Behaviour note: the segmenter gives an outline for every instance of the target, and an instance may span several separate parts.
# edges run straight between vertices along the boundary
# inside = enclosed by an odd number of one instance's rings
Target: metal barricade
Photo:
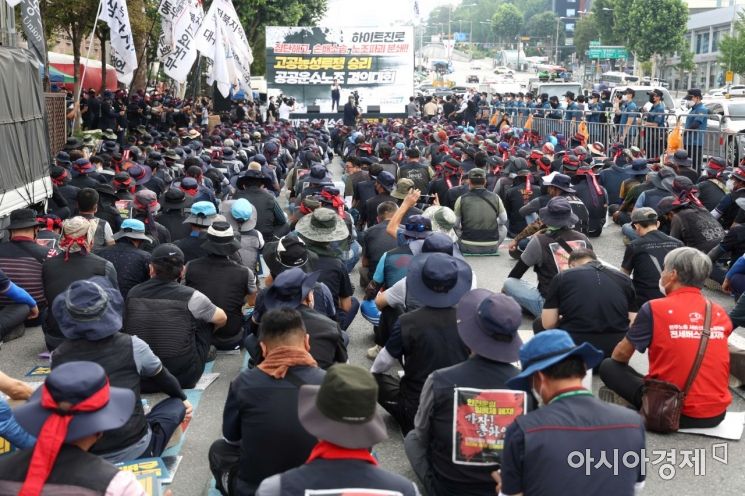
[[[668,145],[668,137],[672,129],[680,122],[682,132],[682,144],[693,160],[693,168],[700,171],[709,157],[717,156],[725,159],[728,163],[736,165],[745,154],[743,147],[745,143],[745,133],[730,133],[722,130],[722,116],[709,114],[707,130],[685,130],[686,115],[676,116],[674,112],[667,112],[662,115],[665,119],[653,119],[659,115],[646,112],[625,113],[627,124],[622,125],[620,115],[612,112],[606,114],[607,122],[594,122],[590,117],[593,111],[568,111],[564,109],[536,109],[529,127],[536,132],[545,140],[554,135],[558,141],[566,139],[566,148],[572,147],[574,138],[582,121],[586,123],[589,136],[586,144],[601,142],[607,150],[616,143],[622,143],[625,148],[637,147],[644,152],[647,157],[655,159],[666,152]],[[508,116],[510,124],[517,128],[524,128],[528,119],[527,114],[513,114]],[[649,125],[654,120],[665,122],[663,125]]]

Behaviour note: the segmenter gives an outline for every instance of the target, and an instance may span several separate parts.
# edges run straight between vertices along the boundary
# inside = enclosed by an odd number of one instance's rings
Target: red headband
[[[100,410],[107,405],[110,397],[110,389],[108,378],[103,387],[88,398],[74,405],[63,402],[59,404],[52,396],[45,383],[41,387],[41,405],[44,409],[51,410],[51,414],[45,421],[38,436],[26,477],[18,496],[36,496],[40,495],[53,467],[75,413],[92,412]]]

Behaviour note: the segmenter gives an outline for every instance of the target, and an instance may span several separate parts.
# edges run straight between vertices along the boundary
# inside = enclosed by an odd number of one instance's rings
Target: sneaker
[[[215,360],[217,356],[217,351],[216,347],[211,345],[207,356],[206,362],[211,362]]]
[[[598,392],[598,398],[602,401],[609,403],[631,408],[633,406],[617,393],[611,389],[606,386],[601,386]]]
[[[368,349],[367,352],[367,358],[373,360],[377,357],[382,347],[378,345],[374,345],[374,346]]]

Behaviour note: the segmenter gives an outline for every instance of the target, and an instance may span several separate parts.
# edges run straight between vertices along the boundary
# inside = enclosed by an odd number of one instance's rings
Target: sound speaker
[[[320,113],[320,106],[318,105],[309,105],[307,108],[307,113],[311,113],[315,114]]]
[[[380,106],[378,105],[371,105],[367,107],[367,113],[370,114],[377,114],[381,113]]]

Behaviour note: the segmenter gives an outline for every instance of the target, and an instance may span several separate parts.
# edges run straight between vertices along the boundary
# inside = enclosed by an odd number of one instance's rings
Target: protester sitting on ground
[[[547,227],[533,236],[505,281],[502,292],[512,297],[527,311],[535,317],[540,316],[550,283],[554,276],[568,267],[568,256],[572,250],[584,248],[593,249],[589,239],[583,234],[572,229],[578,220],[566,198],[559,196],[551,199],[546,206],[540,209],[540,219]],[[530,267],[534,267],[538,280],[537,288],[520,279]]]
[[[170,187],[163,195],[160,202],[162,207],[161,212],[155,217],[156,221],[162,225],[169,231],[172,243],[189,236],[191,231],[190,226],[184,223],[186,216],[184,211],[190,208],[193,202],[191,197],[188,197],[181,189],[174,187]]]
[[[350,234],[344,222],[333,210],[322,207],[314,210],[312,214],[304,216],[295,227],[297,234],[305,241],[309,251],[313,251],[317,256],[312,266],[313,271],[320,271],[319,280],[327,285],[334,297],[334,301],[337,306],[337,315],[336,319],[342,330],[346,330],[351,324],[359,309],[359,301],[353,296],[354,290],[345,263],[334,253],[329,248],[330,243],[346,239]]]
[[[657,212],[653,208],[643,207],[633,211],[631,217],[631,226],[635,231],[637,237],[627,245],[621,266],[621,270],[632,277],[636,298],[636,307],[638,308],[647,301],[663,297],[658,287],[659,277],[664,261],[665,256],[674,249],[683,246],[682,242],[667,235],[658,229],[659,223]]]
[[[206,362],[214,358],[216,351],[210,344],[214,330],[226,326],[227,316],[223,309],[216,306],[201,292],[179,283],[184,273],[184,255],[177,246],[167,243],[158,246],[153,252],[150,264],[150,279],[132,288],[126,300],[123,332],[137,336],[147,343],[169,371],[176,377],[183,388],[193,388],[201,376]],[[146,392],[151,391],[150,384],[143,386]]]
[[[110,387],[105,371],[97,364],[78,360],[55,368],[28,403],[17,408],[16,415],[24,428],[38,438],[36,444],[0,457],[0,493],[29,495],[48,494],[104,494],[112,496],[144,496],[146,493],[132,472],[123,471],[101,458],[89,453],[102,437],[126,423],[137,399],[131,390],[124,387]]]
[[[421,391],[427,376],[433,371],[459,363],[467,358],[468,353],[456,331],[456,313],[455,306],[462,296],[471,289],[472,270],[464,260],[441,253],[433,253],[428,256],[415,259],[409,267],[407,278],[407,292],[424,306],[400,316],[384,347],[377,356],[371,368],[380,387],[379,402],[398,422],[402,432],[406,434],[412,429]],[[400,379],[387,374],[395,360],[403,360],[404,376]]]
[[[637,409],[641,408],[645,378],[630,366],[629,362],[635,351],[642,353],[649,351],[649,371],[646,377],[673,383],[682,390],[698,351],[705,324],[710,318],[710,333],[701,366],[688,393],[683,400],[680,428],[698,428],[715,427],[723,420],[732,399],[728,386],[730,357],[727,340],[732,331],[732,324],[725,310],[714,302],[708,309],[708,300],[701,291],[711,269],[711,262],[706,254],[689,247],[681,247],[670,252],[665,256],[663,269],[660,274],[659,285],[665,297],[649,301],[641,307],[625,338],[618,344],[611,357],[603,361],[599,370],[600,376],[607,387],[603,392],[603,398],[615,401],[622,399]]]
[[[494,487],[490,474],[494,469],[494,464],[481,465],[461,460],[453,461],[455,419],[454,414],[454,392],[463,388],[473,389],[476,396],[484,390],[507,389],[504,382],[521,372],[511,363],[518,362],[518,352],[522,343],[517,331],[522,321],[521,308],[512,298],[483,289],[475,289],[463,295],[456,308],[458,334],[471,353],[469,358],[463,362],[431,373],[424,384],[413,430],[408,433],[405,440],[406,454],[426,493],[435,496],[457,494],[466,496],[487,494]],[[535,404],[531,397],[528,407],[533,410]]]
[[[259,255],[265,243],[264,239],[260,232],[255,229],[257,221],[256,211],[248,200],[242,199],[222,201],[220,205],[220,211],[231,225],[239,240],[240,246],[236,254],[239,263],[244,266],[252,270],[255,275],[258,271]]]
[[[222,439],[215,441],[209,451],[210,468],[215,478],[217,489],[224,495],[254,494],[261,481],[271,476],[298,466],[306,461],[317,440],[302,427],[297,416],[299,386],[306,384],[317,385],[322,383],[324,373],[310,354],[311,344],[301,313],[288,307],[279,307],[263,315],[259,336],[259,343],[264,360],[256,367],[243,371],[231,383],[223,412]]]
[[[87,361],[95,362],[106,371],[112,386],[130,389],[135,395],[134,411],[129,414],[121,412],[128,420],[120,427],[105,434],[90,451],[113,463],[145,457],[160,456],[165,449],[169,440],[184,419],[191,417],[192,407],[174,376],[168,371],[146,343],[136,336],[130,336],[118,331],[122,326],[123,301],[119,292],[103,278],[95,277],[88,280],[75,282],[62,294],[54,300],[52,310],[66,339],[53,353],[51,359],[52,371],[70,362]],[[169,397],[157,403],[145,415],[140,395],[141,383],[144,379],[152,383]]]
[[[151,240],[145,233],[145,224],[135,219],[126,219],[122,224],[120,230],[114,235],[115,245],[106,247],[96,252],[97,255],[111,262],[116,270],[119,289],[124,299],[132,287],[149,279],[149,273],[150,253],[140,249],[143,244]]]
[[[95,225],[83,217],[74,217],[63,222],[63,230],[60,242],[60,254],[47,260],[42,267],[42,277],[46,302],[52,303],[57,296],[65,292],[73,282],[96,276],[102,276],[108,279],[113,287],[118,289],[117,273],[112,263],[96,255],[91,253],[95,231]],[[64,339],[53,313],[48,310],[43,328],[46,346],[52,352]]]
[[[207,239],[207,230],[215,220],[217,213],[215,206],[212,202],[206,201],[200,201],[192,204],[189,215],[183,222],[191,227],[191,231],[189,235],[173,243],[176,246],[184,253],[184,259],[186,264],[190,261],[207,255],[207,252],[203,249],[203,245]]]
[[[0,297],[10,302],[0,306],[0,344],[6,342],[22,337],[25,333],[25,327],[24,322],[28,319],[36,319],[39,315],[39,309],[37,303],[30,294],[7,277],[4,272],[0,268]]]
[[[78,193],[77,198],[78,211],[80,216],[85,218],[95,225],[95,230],[92,249],[94,250],[113,245],[114,241],[112,227],[107,221],[96,216],[99,200],[99,194],[94,188],[82,188]]]
[[[360,242],[362,246],[362,251],[360,273],[360,285],[365,288],[372,279],[379,262],[389,250],[397,248],[397,242],[390,237],[386,231],[390,220],[397,208],[394,202],[387,201],[380,204],[377,209],[377,223],[373,226],[362,232],[360,236]]]
[[[325,369],[337,362],[346,362],[348,358],[346,346],[348,340],[340,329],[337,323],[314,309],[314,288],[319,277],[320,272],[305,273],[299,266],[282,271],[273,282],[270,287],[261,293],[257,299],[257,305],[252,316],[252,322],[256,325],[261,323],[266,313],[274,309],[284,307],[295,309],[301,314],[311,343],[311,353],[321,368]],[[263,359],[259,352],[260,328],[258,334],[249,334],[246,339],[246,348],[257,364]]]
[[[233,230],[228,222],[219,221],[214,223],[207,229],[206,240],[201,247],[208,255],[193,260],[185,265],[184,284],[198,290],[219,308],[223,309],[227,316],[227,323],[212,334],[210,343],[219,350],[239,349],[245,337],[243,318],[243,306],[254,307],[257,289],[255,276],[252,270],[231,259],[240,248],[240,243],[236,238]]]
[[[525,391],[535,391],[544,406],[517,418],[506,430],[500,470],[496,475],[499,493],[504,495],[533,494],[564,496],[569,488],[578,494],[603,494],[609,491],[620,494],[637,494],[644,484],[645,474],[644,458],[645,432],[640,416],[631,410],[601,402],[581,384],[588,370],[600,364],[603,354],[588,343],[577,346],[565,331],[555,329],[538,334],[520,348],[521,373],[507,381],[507,386]],[[614,450],[624,454],[635,453],[640,463],[609,466],[598,464],[588,477],[584,471],[574,467],[577,453],[596,459]]]
[[[8,402],[11,401],[18,402],[27,400],[33,392],[30,386],[24,382],[9,378],[9,377],[0,371],[0,391],[8,397],[0,397],[0,436],[17,449],[24,449],[33,447],[36,441],[35,437],[27,432],[18,423]]]
[[[403,496],[420,496],[415,484],[401,476],[378,467],[378,462],[370,452],[375,445],[387,438],[385,423],[377,406],[378,386],[370,373],[359,367],[345,364],[337,364],[329,369],[320,385],[301,385],[298,396],[298,414],[300,423],[307,432],[316,437],[318,441],[304,465],[273,476],[263,481],[256,492],[256,496],[299,496],[331,490],[335,493],[342,494],[357,492],[364,493],[382,491]]]
[[[485,189],[486,181],[486,174],[484,170],[479,168],[469,170],[468,176],[469,192],[458,198],[455,203],[454,211],[458,219],[457,231],[459,235],[459,247],[463,253],[478,254],[495,254],[507,234],[507,214],[501,199],[494,193]]]
[[[555,275],[550,284],[540,319],[536,319],[533,326],[536,333],[555,328],[565,329],[576,344],[587,342],[602,351],[606,357],[610,356],[616,345],[623,339],[638,309],[636,305],[634,287],[629,277],[621,272],[598,261],[594,252],[589,249],[575,249],[569,254],[568,263],[569,269]]]

